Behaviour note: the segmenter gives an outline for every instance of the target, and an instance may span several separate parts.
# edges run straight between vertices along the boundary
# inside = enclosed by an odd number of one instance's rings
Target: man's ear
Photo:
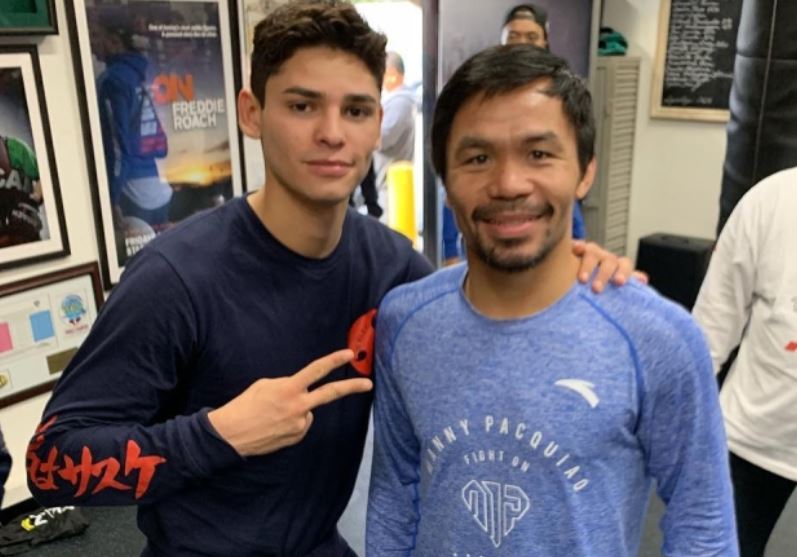
[[[239,127],[244,135],[254,139],[259,139],[261,136],[261,117],[262,109],[259,101],[250,90],[245,88],[239,93],[237,101],[238,117],[238,121]]]
[[[576,197],[578,200],[582,200],[590,190],[594,182],[597,168],[597,162],[595,157],[593,157],[588,164],[586,169],[576,189]]]

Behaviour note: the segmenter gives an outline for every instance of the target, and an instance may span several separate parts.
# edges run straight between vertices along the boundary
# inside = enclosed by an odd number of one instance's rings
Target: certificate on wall
[[[102,292],[97,263],[91,263],[0,286],[0,408],[7,406],[50,390],[88,334],[102,302]]]
[[[98,235],[100,241],[102,270],[106,288],[117,282],[128,260],[154,237],[199,211],[217,206],[245,191],[236,109],[236,95],[240,73],[236,15],[226,0],[67,0],[67,9],[78,85],[86,137]]]

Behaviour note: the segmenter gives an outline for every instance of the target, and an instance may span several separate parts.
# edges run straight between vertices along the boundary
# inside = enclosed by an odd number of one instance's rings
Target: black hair
[[[525,44],[490,47],[471,57],[456,70],[443,89],[437,101],[433,117],[431,132],[432,162],[437,173],[445,182],[446,174],[446,149],[454,118],[463,105],[470,99],[480,94],[488,98],[514,91],[539,80],[550,80],[550,85],[542,91],[547,95],[561,99],[565,115],[575,132],[580,170],[583,174],[594,155],[595,127],[591,96],[583,80],[571,72],[566,61],[544,49]]]
[[[269,77],[278,72],[283,63],[293,56],[297,50],[304,47],[325,46],[351,53],[361,59],[373,75],[378,89],[381,89],[385,68],[385,48],[387,40],[385,35],[374,31],[360,15],[351,3],[343,0],[294,0],[277,8],[257,25],[254,32],[254,46],[252,56],[250,86],[254,95],[262,105],[265,99],[265,84]]]

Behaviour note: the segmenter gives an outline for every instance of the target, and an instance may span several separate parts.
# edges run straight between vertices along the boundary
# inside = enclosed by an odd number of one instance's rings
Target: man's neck
[[[331,254],[340,240],[347,207],[346,201],[338,205],[313,205],[303,202],[282,188],[266,186],[247,197],[247,201],[264,226],[279,242],[292,251],[308,258],[321,259]]]
[[[552,305],[569,291],[576,279],[580,260],[572,253],[570,242],[565,240],[540,263],[535,267],[522,272],[510,273],[494,269],[472,254],[468,255],[468,275],[465,281],[464,288],[466,297],[477,310],[487,317],[498,320],[519,319],[536,313]]]

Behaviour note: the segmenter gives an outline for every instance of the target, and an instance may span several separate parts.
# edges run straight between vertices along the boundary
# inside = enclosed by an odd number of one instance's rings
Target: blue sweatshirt
[[[155,158],[151,156],[138,156],[136,144],[140,135],[135,127],[141,125],[135,116],[140,104],[141,88],[146,87],[146,73],[148,61],[143,54],[132,51],[112,56],[108,59],[106,68],[97,81],[97,90],[100,120],[107,174],[109,181],[111,202],[116,205],[127,182],[132,179],[155,177],[159,175]]]
[[[711,362],[702,336],[688,313],[636,283],[595,296],[586,285],[576,285],[551,307],[523,319],[495,321],[476,312],[461,291],[466,267],[460,265],[389,293],[381,306],[377,327],[375,425],[375,445],[366,540],[369,556],[455,556],[636,557],[652,479],[668,508],[662,522],[665,556],[737,556],[736,535],[725,439]]]
[[[314,424],[300,443],[266,455],[243,459],[213,430],[207,412],[230,401],[258,379],[290,376],[317,358],[354,343],[369,357],[356,361],[357,370],[365,373],[372,358],[372,313],[388,289],[431,272],[429,264],[404,238],[370,218],[349,210],[338,247],[325,259],[307,259],[285,248],[267,230],[244,199],[235,199],[218,209],[195,216],[149,243],[129,264],[121,280],[102,309],[91,332],[59,380],[28,451],[28,486],[42,505],[139,505],[138,524],[149,540],[144,555],[241,557],[254,556],[339,557],[348,549],[335,530],[353,488],[363,448],[371,402],[370,394],[353,395],[314,410]],[[331,373],[327,381],[358,376],[349,364]]]

